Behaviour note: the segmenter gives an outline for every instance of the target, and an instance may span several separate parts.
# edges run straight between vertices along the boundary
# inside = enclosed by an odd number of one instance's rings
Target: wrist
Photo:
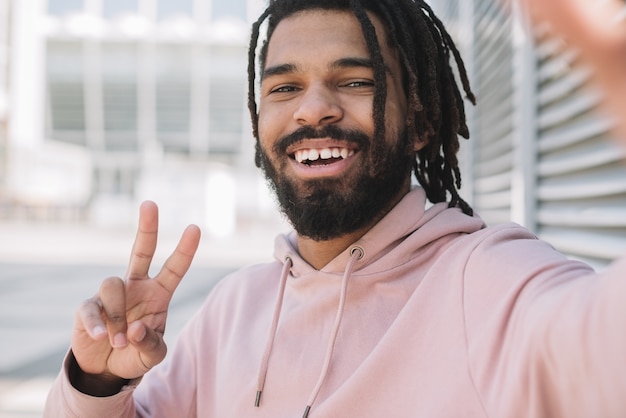
[[[106,397],[115,395],[119,393],[123,387],[127,385],[130,381],[126,379],[110,374],[92,374],[84,372],[80,367],[72,353],[68,366],[68,375],[71,385],[80,392],[90,396],[99,397]]]

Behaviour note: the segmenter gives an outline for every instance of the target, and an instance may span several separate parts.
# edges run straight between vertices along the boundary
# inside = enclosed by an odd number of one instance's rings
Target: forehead
[[[268,44],[265,67],[291,61],[301,56],[320,59],[335,55],[348,56],[369,57],[369,53],[360,23],[351,11],[345,10],[328,10],[314,9],[298,12],[280,21],[276,27]],[[367,13],[374,26],[383,55],[386,62],[388,53],[387,48],[386,32],[382,23],[375,15]]]

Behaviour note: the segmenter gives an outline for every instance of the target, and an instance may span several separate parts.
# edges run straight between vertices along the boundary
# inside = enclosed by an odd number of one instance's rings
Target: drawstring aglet
[[[260,391],[257,391],[255,402],[255,407],[259,407],[260,405],[260,401],[262,393],[262,391],[258,390]]]
[[[305,410],[302,418],[308,418],[308,416],[310,412],[311,407],[312,406],[308,405]]]

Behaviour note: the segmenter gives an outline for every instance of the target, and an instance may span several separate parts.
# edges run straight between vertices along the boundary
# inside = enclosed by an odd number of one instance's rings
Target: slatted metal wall
[[[473,168],[473,206],[490,223],[506,221],[511,217],[511,180],[513,165],[514,98],[513,73],[513,55],[512,34],[509,15],[502,11],[492,3],[484,2],[476,4],[474,24],[474,73],[473,85],[479,102],[473,122],[474,149]]]
[[[433,0],[433,7],[458,39],[479,104],[470,112],[472,139],[466,146],[465,179],[471,181],[468,198],[477,212],[490,224],[514,221],[525,225],[566,254],[586,261],[599,268],[626,251],[626,164],[622,161],[626,153],[611,141],[610,121],[597,111],[602,95],[588,86],[591,71],[581,64],[577,53],[550,32],[548,28],[537,28],[531,33],[523,27],[517,3],[509,3],[507,11],[495,0]]]
[[[599,93],[587,87],[591,72],[579,63],[577,53],[566,47],[564,43],[544,33],[538,35],[537,59],[538,77],[538,135],[537,198],[538,202],[537,221],[541,235],[563,250],[595,262],[603,262],[626,252],[626,171],[623,150],[610,141],[610,122],[595,110],[602,98]]]

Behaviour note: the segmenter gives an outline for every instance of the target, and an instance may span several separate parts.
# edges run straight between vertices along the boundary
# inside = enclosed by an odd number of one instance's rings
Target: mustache
[[[285,153],[288,147],[306,139],[314,139],[329,138],[334,140],[345,141],[355,144],[363,151],[366,151],[371,142],[371,138],[365,133],[356,129],[343,129],[335,125],[326,125],[320,128],[315,128],[308,125],[300,128],[295,131],[280,138],[273,147],[275,153]]]

